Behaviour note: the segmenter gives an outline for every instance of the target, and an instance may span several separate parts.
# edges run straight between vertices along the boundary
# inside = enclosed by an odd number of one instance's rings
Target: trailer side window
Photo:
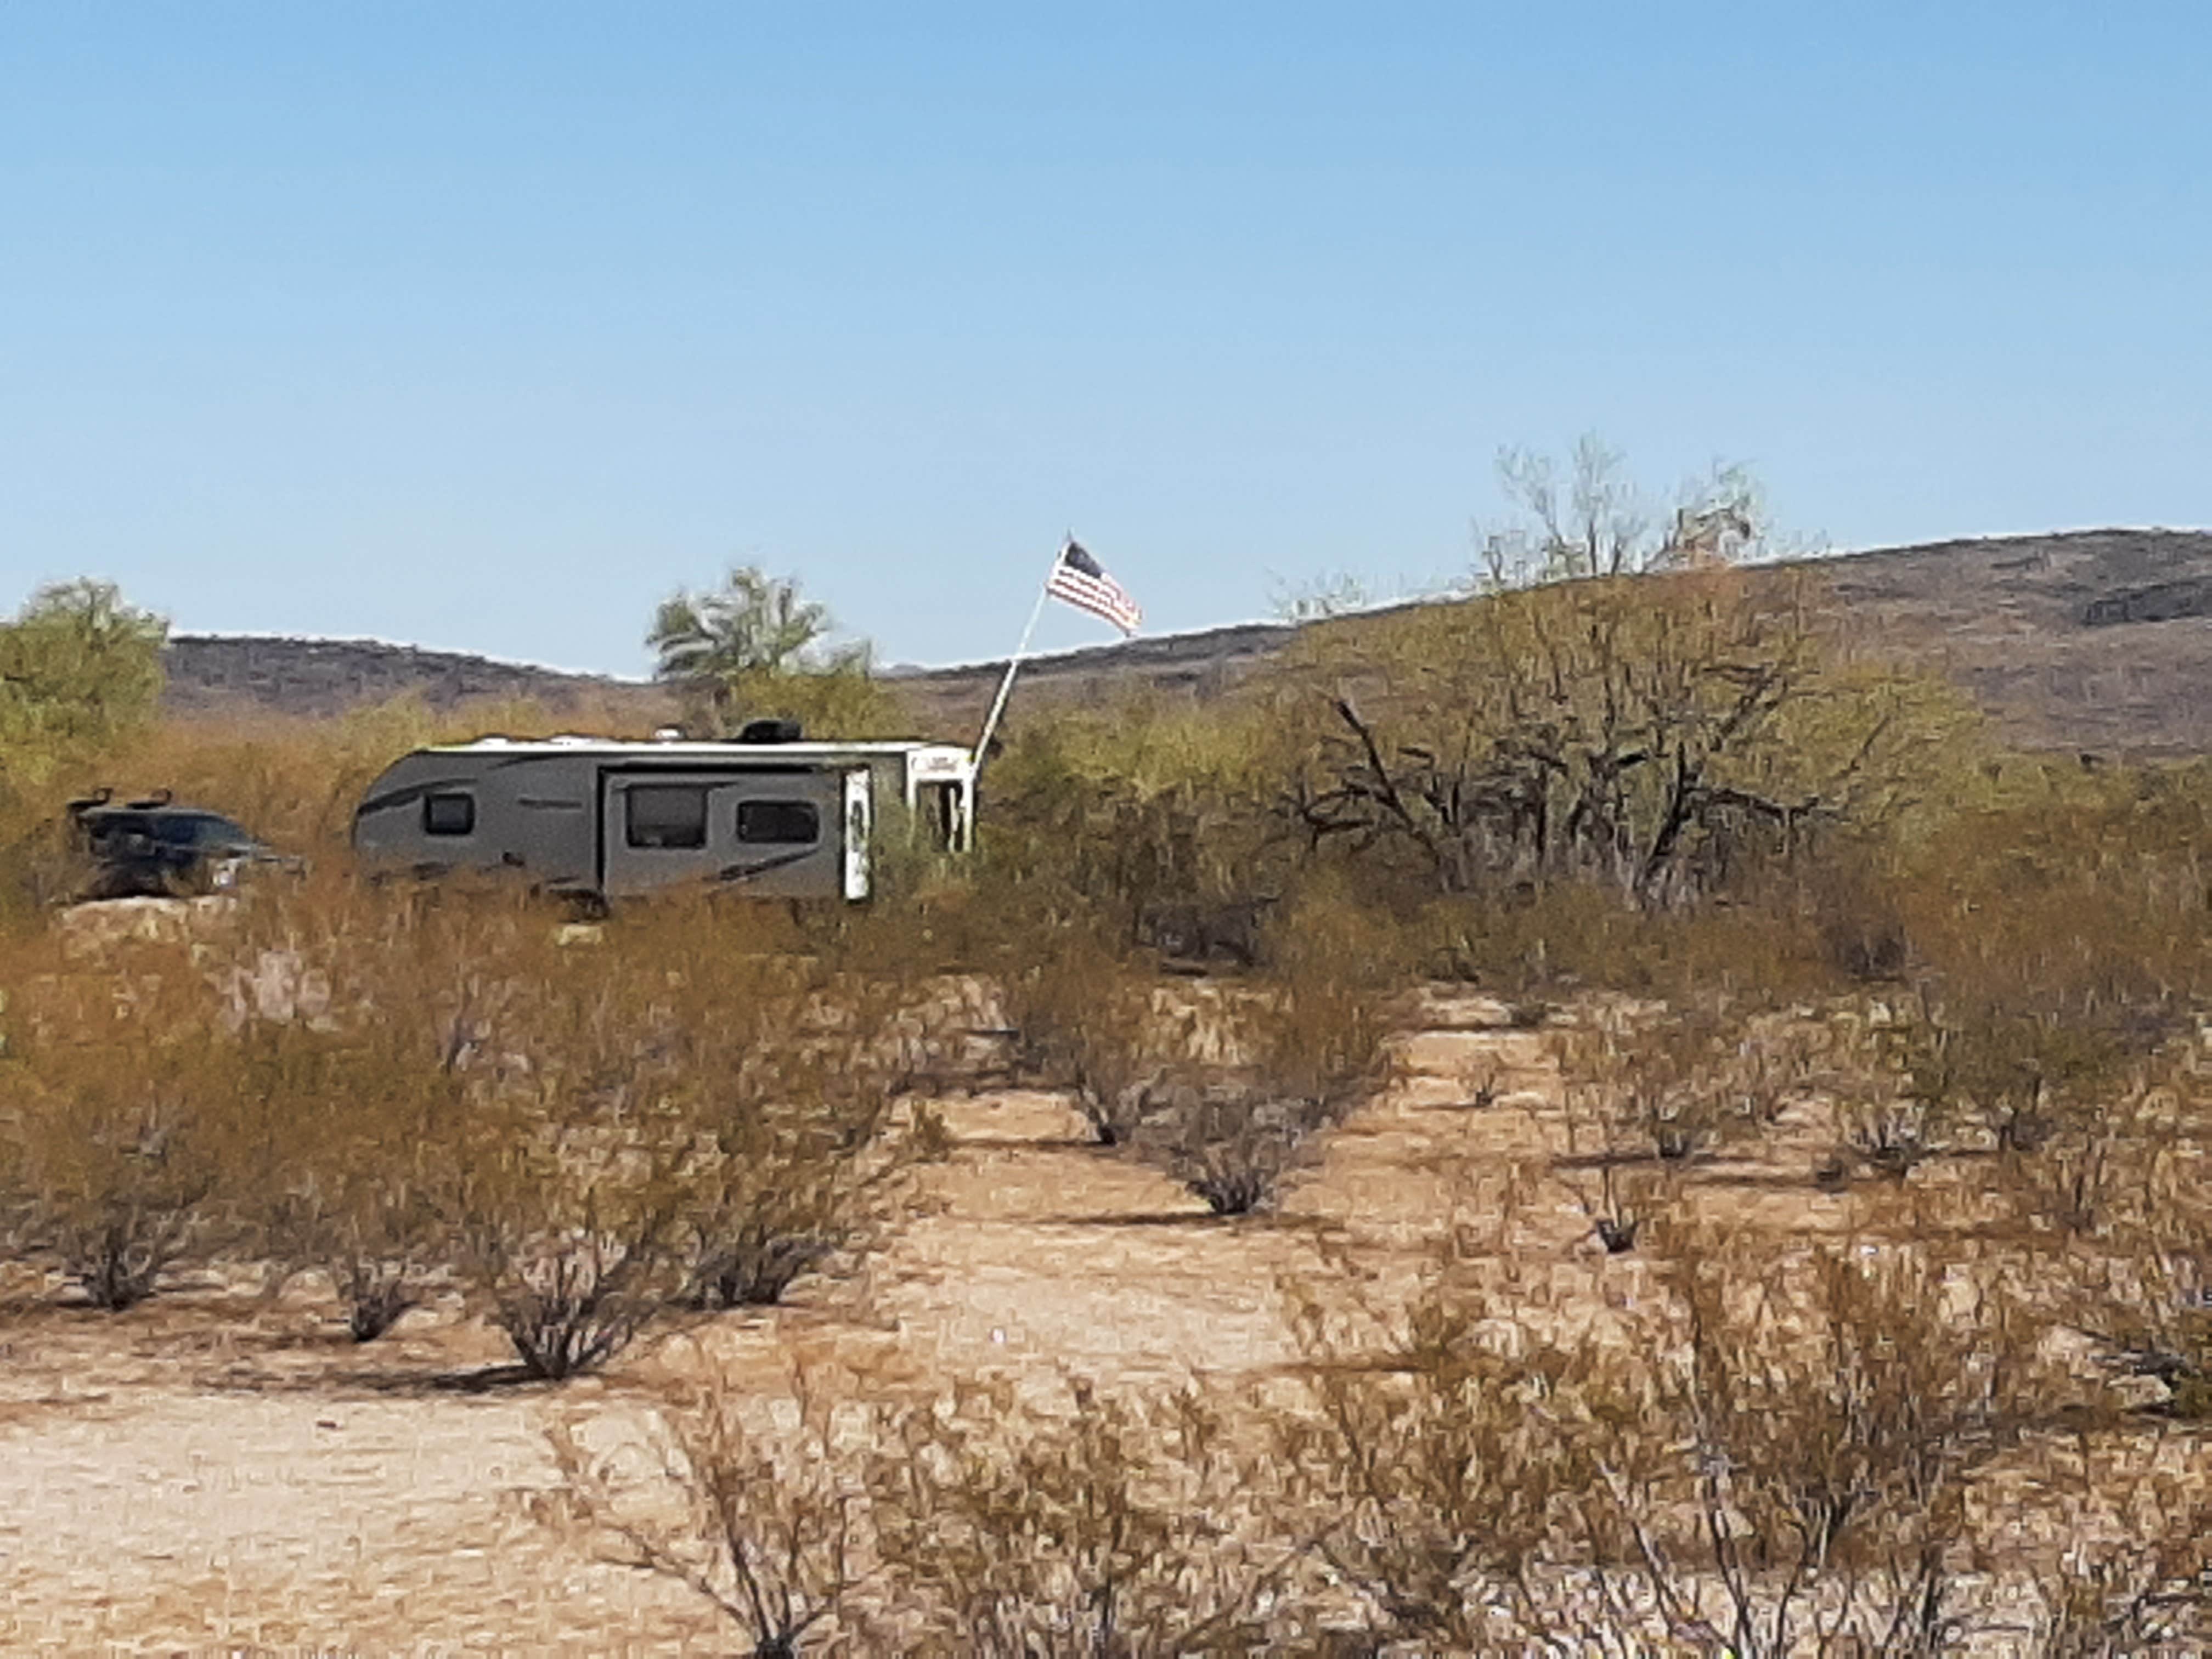
[[[460,836],[472,834],[475,823],[475,803],[472,794],[460,791],[425,794],[422,803],[424,834],[441,836]]]
[[[736,830],[738,842],[750,844],[805,845],[819,841],[821,830],[818,809],[812,804],[803,800],[763,799],[740,800],[737,807]]]
[[[708,791],[701,785],[634,785],[626,791],[626,838],[629,846],[635,848],[697,849],[706,845],[708,815]]]

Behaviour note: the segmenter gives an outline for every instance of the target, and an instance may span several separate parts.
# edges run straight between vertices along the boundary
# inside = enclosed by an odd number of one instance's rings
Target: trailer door
[[[872,788],[871,770],[865,767],[845,772],[843,778],[843,868],[842,896],[850,902],[866,899],[870,893]]]
[[[603,793],[604,892],[613,897],[685,883],[723,884],[774,897],[836,897],[842,890],[842,792],[838,775],[804,766],[715,770],[642,768],[610,770]]]

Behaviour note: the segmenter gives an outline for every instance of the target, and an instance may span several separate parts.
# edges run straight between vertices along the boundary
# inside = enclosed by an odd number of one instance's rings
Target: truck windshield
[[[199,848],[251,847],[255,839],[236,823],[213,813],[179,813],[154,817],[150,826],[153,838],[167,845]]]

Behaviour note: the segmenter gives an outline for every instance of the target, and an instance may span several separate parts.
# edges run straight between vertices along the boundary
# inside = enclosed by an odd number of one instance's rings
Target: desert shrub
[[[1597,1171],[1596,1201],[1593,1204],[1585,1189],[1577,1188],[1577,1198],[1591,1221],[1594,1234],[1608,1255],[1621,1255],[1633,1249],[1655,1212],[1662,1211],[1672,1196],[1663,1181],[1654,1181],[1647,1171],[1626,1171],[1608,1161]]]
[[[1638,1154],[1679,1164],[1759,1130],[1777,1117],[1796,1079],[1793,1067],[1771,1041],[1755,1035],[1742,1019],[1709,1008],[1617,1018],[1595,1029],[1563,1032],[1559,1041],[1569,1082],[1570,1117],[1595,1127],[1598,1154],[1607,1161]]]
[[[1955,1148],[1951,1136],[1958,1126],[1958,1100],[1946,1091],[1921,1083],[1925,1073],[1914,1063],[1928,1048],[1923,1034],[1890,1022],[1850,1030],[1846,1041],[1850,1052],[1839,1071],[1840,1080],[1833,1109],[1838,1142],[1832,1161],[1836,1170],[1869,1170],[1900,1181],[1927,1159]]]
[[[1128,1139],[1139,1155],[1182,1182],[1217,1215],[1242,1215],[1270,1206],[1282,1178],[1304,1159],[1316,1133],[1334,1121],[1340,1108],[1328,1101],[1288,1095],[1271,1085],[1264,1072],[1255,1069],[1231,1074],[1190,1066],[1164,1075],[1139,1088],[1137,1118]]]
[[[1650,1160],[1649,1154],[1626,1154],[1615,1149],[1601,1123],[1595,1150],[1587,1150],[1588,1145],[1571,1109],[1565,1157],[1553,1161],[1553,1175],[1565,1185],[1590,1224],[1593,1234],[1608,1255],[1623,1255],[1635,1249],[1649,1222],[1670,1212],[1680,1199],[1681,1182],[1679,1168]]]
[[[339,870],[325,867],[256,890],[200,955],[229,1035],[225,1085],[238,1116],[234,1209],[245,1238],[279,1279],[311,1268],[327,1274],[356,1340],[380,1336],[463,1255],[455,1200],[479,1106],[511,1107],[514,1067],[528,1062],[513,1019],[524,1006],[550,924],[511,892],[364,887]]]
[[[2107,1531],[2078,1510],[2033,1564],[2042,1624],[2036,1651],[2048,1659],[2121,1659],[2124,1656],[2202,1651],[2212,1638],[2212,1500],[2190,1473],[2160,1467],[2156,1441],[2147,1446],[2085,1431],[2075,1436],[2069,1474],[2077,1504],[2116,1516],[2120,1525]]]
[[[720,1103],[690,1182],[691,1194],[680,1225],[686,1242],[686,1301],[710,1308],[767,1305],[779,1302],[793,1280],[854,1240],[871,1219],[901,1166],[900,1152],[882,1140],[890,1095],[879,1083],[850,1075],[812,1090],[787,1075],[775,1097]]]
[[[460,946],[461,955],[410,993],[394,984],[369,989],[375,1012],[402,1007],[423,1073],[455,1079],[428,1188],[465,1278],[531,1374],[556,1381],[610,1359],[667,1307],[682,1285],[679,1231],[696,1127],[657,1085],[673,1058],[674,1035],[654,994],[668,969],[647,975],[619,949],[560,949],[550,919],[509,895],[454,892],[407,897],[385,972],[393,975],[430,945]]]
[[[1940,998],[1933,983],[1923,981],[1913,994],[1872,1009],[1873,1018],[1853,1024],[1847,1053],[1838,1055],[1838,1118],[1846,1152],[1877,1170],[1899,1176],[1929,1158],[1963,1152],[1997,1152],[2014,1158],[2033,1158],[2054,1146],[2078,1152],[2102,1139],[2098,1128],[2111,1100],[2124,1093],[2125,1068],[2144,1065],[2154,1045],[2122,1037],[2110,1028],[2050,1012],[2039,1016],[1962,996]]]
[[[1435,976],[1478,984],[1531,1007],[1559,1002],[1563,993],[1600,988],[1681,1004],[1712,998],[1753,1005],[1824,996],[1839,988],[1814,921],[1779,883],[1687,908],[1638,907],[1601,887],[1577,882],[1531,883],[1512,888],[1431,899],[1419,911],[1411,928],[1425,946],[1427,970]]]
[[[817,1265],[836,1248],[830,1238],[809,1228],[803,1206],[778,1214],[750,1193],[735,1206],[744,1216],[735,1223],[716,1220],[699,1229],[683,1298],[695,1306],[726,1308],[775,1305],[795,1280]]]
[[[677,1297],[684,1280],[678,1230],[688,1194],[681,1176],[694,1131],[688,1121],[627,1097],[635,1080],[612,1060],[623,1037],[565,997],[556,997],[553,1030],[538,1026],[523,1079],[472,1103],[467,1128],[450,1148],[450,1176],[440,1200],[458,1240],[463,1268],[530,1374],[556,1381],[611,1358]],[[582,1053],[559,1051],[561,1035],[583,1036]]]
[[[2006,1182],[2024,1219],[2031,1228],[2053,1228],[2064,1234],[2093,1238],[2106,1229],[2121,1188],[2137,1176],[2143,1161],[2142,1147],[2123,1127],[2124,1110],[2117,1107],[2109,1114],[2089,1118],[2039,1147],[2036,1157],[2009,1159]]]
[[[1799,896],[1815,927],[1826,963],[1850,980],[1861,984],[1882,984],[1903,981],[1910,965],[1912,946],[1899,896],[1864,842],[1832,847],[1826,857],[1808,861],[1797,878]]]
[[[870,1492],[879,1556],[915,1605],[921,1652],[1028,1658],[1032,1656],[1128,1659],[1184,1653],[1253,1650],[1259,1635],[1256,1602],[1284,1565],[1243,1536],[1237,1522],[1249,1516],[1252,1472],[1230,1449],[1213,1408],[1193,1391],[1146,1403],[1106,1395],[1080,1378],[1071,1382],[1072,1415],[1056,1418],[1020,1407],[1006,1387],[972,1386],[934,1408],[908,1412],[871,1466]]]
[[[550,1127],[520,1115],[485,1114],[463,1146],[447,1202],[464,1269],[529,1376],[555,1382],[599,1366],[623,1350],[679,1296],[685,1277],[676,1235],[682,1196],[666,1151],[618,1147],[574,1124]]]
[[[1157,1018],[1146,1036],[1155,1054],[1164,1036],[1170,1059],[1138,1086],[1128,1137],[1139,1153],[1183,1182],[1218,1214],[1240,1214],[1270,1205],[1283,1176],[1311,1153],[1318,1133],[1340,1121],[1374,1082],[1385,995],[1397,989],[1411,957],[1404,932],[1388,916],[1370,913],[1338,884],[1316,881],[1302,889],[1286,906],[1267,969],[1212,994],[1182,999],[1181,1018],[1170,1027]]]
[[[1434,1278],[1400,1310],[1352,1309],[1357,1334],[1346,1334],[1346,1310],[1310,1286],[1300,1288],[1296,1312],[1310,1401],[1276,1416],[1275,1459],[1291,1483],[1291,1522],[1335,1581],[1351,1592],[1371,1643],[1407,1642],[1432,1651],[1507,1651],[1561,1634],[1555,1614],[1562,1507],[1601,1479],[1592,1445],[1558,1409],[1581,1382],[1583,1358],[1527,1352],[1466,1285]]]
[[[499,1213],[507,1196],[525,1199],[518,1215],[489,1230],[496,1248],[473,1247],[505,1323],[607,1324],[617,1344],[653,1316],[655,1298],[719,1306],[776,1300],[796,1275],[854,1237],[902,1160],[886,1130],[902,1053],[891,1027],[900,988],[870,984],[817,961],[752,948],[751,911],[676,901],[624,915],[589,949],[543,951],[495,1023],[498,1061],[488,1068],[478,1118],[495,1121],[493,1108],[518,1117],[506,1133],[478,1134],[474,1154],[492,1203],[463,1200],[471,1214]],[[605,1344],[585,1339],[583,1351],[604,1357]]]
[[[379,1335],[441,1274],[457,1271],[532,1371],[556,1378],[611,1358],[672,1300],[724,1304],[770,1300],[871,1216],[900,1159],[885,1131],[900,1054],[889,1028],[902,992],[763,945],[788,942],[773,912],[683,902],[640,908],[568,947],[556,915],[501,884],[367,887],[325,868],[256,890],[195,953],[189,972],[213,1046],[213,1079],[233,1118],[225,1214],[281,1275],[307,1267],[329,1273],[357,1338]]]
[[[361,1230],[331,1253],[337,1263],[331,1270],[334,1288],[346,1310],[348,1332],[356,1342],[368,1342],[386,1334],[405,1313],[420,1304],[421,1291],[418,1265],[391,1235],[412,1236],[394,1226],[382,1237]]]
[[[471,1257],[491,1289],[495,1320],[508,1337],[527,1375],[554,1382],[598,1367],[626,1347],[672,1297],[673,1283],[655,1272],[664,1262],[653,1217],[641,1224],[611,1230],[586,1223],[565,1234],[532,1239],[526,1255],[488,1226],[477,1232]]]
[[[1931,987],[1923,987],[1920,995],[1904,1003],[1900,1018],[1879,1032],[1891,1066],[1930,1117],[1955,1133],[1972,1133],[2008,1152],[2033,1153],[2069,1123],[2094,1114],[2093,1103],[2132,1055],[2116,1031],[2054,1013],[2039,1016],[1959,996],[1938,1001]]]
[[[1158,697],[1134,697],[1102,709],[1057,709],[1020,720],[1004,754],[990,762],[992,809],[986,842],[1000,881],[1052,892],[1071,908],[1093,916],[1103,937],[1120,948],[1177,911],[1195,916],[1261,905],[1284,893],[1297,848],[1274,808],[1291,739],[1283,714],[1267,698],[1239,698],[1197,707]],[[1237,944],[1255,947],[1259,939],[1240,933]]]
[[[1839,1109],[1843,1151],[1859,1164],[1892,1179],[1902,1180],[1925,1160],[1948,1149],[1942,1136],[1941,1118],[1935,1103],[1905,1091],[1855,1097],[1843,1103]]]
[[[2153,1279],[2172,1281],[2174,1271],[2183,1273],[2209,1219],[2194,1191],[2207,1140],[2207,1120],[2187,1056],[2167,1056],[2111,1081],[2101,1092],[2080,1094],[2038,1137],[2031,1151],[2008,1146],[1978,1165],[1992,1221],[2017,1250],[2054,1283],[2088,1291],[2075,1321],[2099,1328],[2130,1299],[2135,1270],[2120,1271],[2124,1257],[2147,1252]],[[2139,1327],[2141,1319],[2125,1316],[2119,1323]]]
[[[680,1583],[714,1607],[755,1656],[786,1656],[864,1642],[868,1650],[970,1655],[1126,1656],[1254,1650],[1261,1624],[1256,1607],[1283,1577],[1293,1553],[1249,1539],[1256,1516],[1251,1467],[1231,1450],[1213,1409],[1193,1391],[1152,1401],[1104,1396],[1079,1379],[1063,1413],[1022,1406],[1005,1385],[964,1385],[936,1401],[836,1406],[811,1375],[793,1375],[791,1413],[725,1378],[665,1395],[636,1435],[571,1422],[550,1431],[560,1484],[532,1504],[540,1520],[594,1541],[605,1559]]]
[[[2203,765],[2081,769],[2021,759],[1965,775],[1929,822],[1893,850],[1889,885],[1913,942],[1912,994],[1899,999],[1890,1059],[1917,1101],[1959,1144],[2031,1154],[2045,1143],[2072,1145],[2106,1099],[2188,1031],[2212,990],[2212,939],[2202,851],[2212,813],[2212,785]]]
[[[895,1133],[891,1108],[910,1060],[909,987],[899,980],[758,952],[726,951],[700,954],[678,975],[663,975],[671,1046],[659,1097],[696,1127],[681,1231],[686,1241],[687,1298],[709,1307],[775,1304],[794,1279],[866,1232],[916,1149],[910,1136]]]
[[[166,1272],[213,1245],[222,1216],[223,1180],[231,1150],[222,1034],[213,1027],[204,989],[181,950],[144,945],[127,951],[127,964],[50,963],[50,972],[24,975],[11,990],[9,1044],[0,1060],[0,1111],[8,1119],[0,1167],[0,1213],[16,1252],[55,1263],[96,1307],[120,1311],[154,1294]]]
[[[1308,941],[1287,957],[1279,973],[1215,1001],[1182,1028],[1183,1049],[1177,1060],[1138,1086],[1128,1139],[1139,1154],[1182,1182],[1217,1214],[1238,1215],[1271,1206],[1281,1179],[1312,1152],[1321,1132],[1336,1124],[1359,1099],[1372,1079],[1381,1026],[1377,1000],[1352,972],[1342,971]]]
[[[1308,1097],[1332,1101],[1361,1087],[1370,1075],[1383,1025],[1385,1000],[1402,989],[1417,970],[1420,950],[1395,917],[1364,903],[1355,889],[1325,880],[1309,880],[1285,908],[1274,962],[1254,984],[1255,994],[1240,1000],[1238,1048],[1279,1087]]]
[[[1000,1004],[1018,1068],[1048,1085],[1071,1088],[1101,1144],[1115,1145],[1126,1139],[1139,1109],[1138,1092],[1144,1082],[1178,1052],[1175,1022],[1163,1018],[1158,1005],[1158,981],[1088,932],[1072,931],[1000,981]]]
[[[1019,1066],[1031,1076],[1071,1087],[1102,1145],[1129,1144],[1199,1192],[1218,1213],[1241,1213],[1265,1203],[1312,1133],[1334,1121],[1358,1096],[1373,1066],[1381,1027],[1376,981],[1389,975],[1392,958],[1352,949],[1352,938],[1373,931],[1354,908],[1336,901],[1297,906],[1269,972],[1229,987],[1178,987],[1146,971],[1091,933],[1077,933],[1004,981],[1000,997]]]
[[[1975,1101],[1961,1089],[1958,1060],[1966,1051],[1954,1030],[1936,1020],[1924,999],[1912,998],[1849,1009],[1837,1022],[1838,1039],[1832,1072],[1833,1118],[1838,1140],[1831,1163],[1840,1176],[1855,1169],[1868,1169],[1900,1181],[1928,1159],[1963,1150],[1974,1144]]]
[[[1656,1373],[1663,1419],[1690,1437],[1680,1462],[1629,1489],[1620,1517],[1675,1620],[1705,1620],[1739,1653],[1784,1654],[1806,1635],[1832,1644],[1847,1636],[1891,1653],[1945,1651],[1955,1638],[1959,1609],[1950,1601],[1972,1532],[1967,1502],[1972,1481],[2014,1442],[2032,1413],[2024,1343],[2006,1310],[1971,1279],[1902,1249],[1815,1254],[1800,1270],[1785,1262],[1746,1270],[1715,1240],[1697,1244],[1680,1278],[1688,1337],[1679,1362]],[[1685,1498],[1700,1520],[1669,1537],[1668,1504]]]
[[[2104,1365],[2120,1376],[2154,1380],[2162,1386],[2166,1411],[2188,1419],[2212,1419],[2212,1208],[2203,1187],[2205,1142],[2201,1122],[2178,1128],[2170,1118],[2140,1124],[2148,1133],[2112,1152],[2119,1170],[2101,1206],[2057,1261],[2072,1291],[2071,1319],[2096,1340]]]
[[[266,1164],[239,1199],[250,1236],[279,1276],[312,1268],[327,1274],[355,1340],[373,1341],[420,1302],[431,1279],[451,1265],[453,1243],[439,1204],[447,1174],[441,1163],[467,1103],[457,1076],[404,1041],[398,1023],[363,1018],[337,1030],[319,1030],[302,1022],[286,1022],[240,1033],[239,1063],[240,1099],[267,1115]]]
[[[1293,1524],[1360,1604],[1372,1640],[1449,1651],[1695,1650],[1773,1656],[1804,1651],[1945,1652],[1979,1619],[1994,1617],[2021,1580],[1976,1579],[1983,1489],[2065,1387],[2033,1353],[2035,1333],[1986,1275],[1901,1247],[1821,1247],[1783,1255],[1750,1252],[1715,1231],[1669,1229],[1658,1294],[1592,1326],[1543,1326],[1502,1279],[1448,1246],[1404,1299],[1380,1297],[1347,1280],[1302,1282],[1294,1299],[1310,1403],[1277,1413],[1277,1462],[1294,1483]]]
[[[757,1432],[743,1419],[748,1393],[728,1381],[669,1391],[656,1403],[640,1442],[594,1452],[576,1424],[557,1423],[548,1431],[561,1484],[533,1505],[540,1521],[590,1541],[605,1559],[681,1584],[716,1610],[756,1659],[787,1659],[853,1632],[850,1600],[865,1580],[854,1549],[860,1481],[834,1431],[831,1408],[802,1375],[793,1378],[798,1421],[794,1431]]]

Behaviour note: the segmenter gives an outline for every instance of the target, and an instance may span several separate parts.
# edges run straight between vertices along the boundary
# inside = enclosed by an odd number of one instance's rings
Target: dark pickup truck
[[[91,868],[78,896],[83,899],[185,896],[228,890],[250,867],[292,863],[232,819],[210,810],[173,804],[167,793],[116,804],[104,793],[70,803],[68,811],[80,852]]]

